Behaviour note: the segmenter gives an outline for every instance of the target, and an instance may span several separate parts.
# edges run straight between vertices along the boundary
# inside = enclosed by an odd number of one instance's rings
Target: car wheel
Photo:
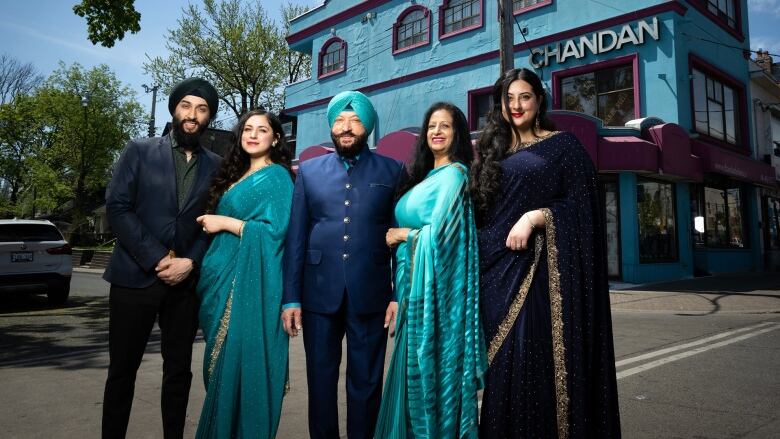
[[[70,289],[70,285],[68,284],[63,286],[56,289],[52,290],[47,293],[47,297],[50,304],[55,305],[60,305],[64,304],[67,300],[69,296]]]

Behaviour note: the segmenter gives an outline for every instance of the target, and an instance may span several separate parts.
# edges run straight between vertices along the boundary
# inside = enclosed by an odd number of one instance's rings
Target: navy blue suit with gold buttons
[[[386,341],[386,331],[383,327],[384,313],[392,297],[391,276],[391,254],[385,242],[385,235],[392,222],[395,190],[403,173],[403,165],[398,161],[372,153],[366,147],[349,173],[338,154],[328,154],[301,163],[298,169],[286,242],[283,304],[300,303],[302,308],[303,332],[309,388],[309,423],[311,438],[338,438],[338,419],[336,407],[336,391],[343,336],[347,335],[347,432],[349,438],[372,437],[379,406]]]

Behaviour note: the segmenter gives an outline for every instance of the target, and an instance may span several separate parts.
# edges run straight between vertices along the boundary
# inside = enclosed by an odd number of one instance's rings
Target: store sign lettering
[[[577,39],[572,39],[542,48],[536,48],[532,50],[529,59],[531,65],[536,68],[549,66],[552,59],[558,64],[563,64],[570,58],[581,59],[589,52],[594,55],[605,53],[615,50],[620,50],[623,46],[630,44],[638,46],[644,44],[647,35],[657,41],[660,37],[658,17],[653,17],[650,23],[646,20],[638,21],[635,28],[628,24],[624,25],[618,33],[612,30],[605,30],[582,36]]]

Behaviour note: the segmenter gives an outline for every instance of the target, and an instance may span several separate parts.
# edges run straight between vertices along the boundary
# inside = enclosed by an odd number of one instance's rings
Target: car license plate
[[[15,252],[11,253],[11,262],[32,262],[33,260],[33,252]]]

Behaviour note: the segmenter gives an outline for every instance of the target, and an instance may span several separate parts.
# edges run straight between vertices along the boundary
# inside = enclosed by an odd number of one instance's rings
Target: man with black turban
[[[338,438],[337,388],[343,337],[347,337],[347,437],[351,439],[372,438],[379,411],[388,327],[393,326],[397,307],[391,288],[390,251],[385,242],[385,234],[391,225],[395,191],[403,175],[403,163],[372,153],[366,141],[374,128],[377,116],[374,107],[366,95],[355,91],[347,91],[334,96],[327,108],[327,118],[336,152],[300,163],[295,184],[292,210],[286,238],[282,321],[284,328],[293,338],[304,327],[303,334],[307,368],[309,429],[311,439]]]
[[[132,403],[136,376],[150,334],[156,319],[160,329],[163,370],[161,406],[164,438],[182,438],[192,374],[190,369],[193,343],[198,325],[198,300],[195,293],[197,267],[207,249],[208,237],[194,219],[205,211],[208,187],[219,166],[220,157],[199,146],[201,135],[218,111],[218,95],[213,86],[203,79],[191,78],[178,83],[172,90],[168,107],[173,119],[173,129],[168,136],[130,140],[120,156],[106,191],[106,208],[111,229],[117,238],[115,249],[103,278],[110,282],[109,349],[110,361],[104,395],[102,433],[103,438],[125,438]]]

